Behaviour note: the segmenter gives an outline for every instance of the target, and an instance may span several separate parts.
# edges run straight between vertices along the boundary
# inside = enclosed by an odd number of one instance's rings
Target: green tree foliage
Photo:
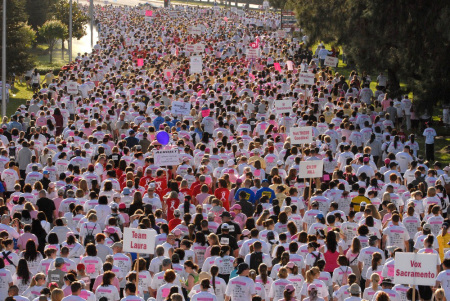
[[[28,23],[36,30],[46,22],[50,16],[50,8],[59,0],[26,0],[26,11],[29,16]]]
[[[89,21],[89,17],[80,9],[75,0],[74,0],[72,7],[72,13],[73,31],[72,33],[74,38],[80,39],[86,35],[86,26]],[[68,0],[58,0],[52,9],[52,16],[58,20],[59,20],[69,28],[69,18],[70,4]],[[69,38],[67,36],[65,39]]]
[[[399,83],[400,79],[408,83],[408,87],[414,94],[416,110],[429,109],[438,102],[446,102],[450,91],[449,79],[450,59],[448,54],[450,49],[450,2],[441,0],[431,2],[422,0],[414,1],[403,0],[393,1],[382,0],[378,1],[366,0],[353,1],[349,0],[324,0],[320,1],[298,0],[287,0],[287,5],[293,5],[302,29],[309,35],[310,41],[322,41],[342,46],[351,63],[356,65],[361,70],[365,70],[373,74],[382,71],[386,71],[389,78],[391,95],[395,96],[401,93]]]
[[[50,55],[50,63],[52,63],[53,55],[53,49],[57,40],[62,38],[67,35],[67,26],[60,21],[58,20],[53,19],[45,22],[42,27],[39,28],[39,34],[41,37],[45,39],[49,47]]]
[[[36,36],[35,31],[27,23],[28,16],[25,12],[25,0],[7,0],[7,16],[6,20],[7,30],[6,40],[7,46],[6,50],[7,60],[7,71],[8,75],[14,74],[21,74],[34,67],[34,58],[31,53],[31,46]],[[0,4],[0,15],[3,15],[3,6]],[[3,25],[0,21],[0,33],[3,33]],[[2,59],[0,55],[0,65]]]

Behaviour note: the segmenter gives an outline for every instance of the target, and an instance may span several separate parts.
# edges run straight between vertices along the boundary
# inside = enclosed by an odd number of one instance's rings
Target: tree
[[[50,57],[50,63],[52,63],[53,55],[53,49],[57,40],[59,39],[63,39],[63,37],[67,35],[67,26],[62,23],[61,21],[52,19],[44,23],[42,27],[39,28],[39,35],[46,40],[49,47]]]
[[[448,31],[450,24],[450,2],[441,0],[429,2],[423,0],[415,1],[401,0],[395,1],[381,0],[377,1],[367,0],[327,0],[321,1],[295,0],[288,0],[288,4],[294,6],[301,28],[306,31],[311,41],[323,41],[327,43],[334,43],[341,46],[351,62],[361,69],[371,73],[384,71],[388,74],[391,96],[395,97],[401,94],[400,85],[400,79],[408,83],[408,87],[414,94],[414,106],[418,109],[427,109],[430,115],[433,104],[447,102],[447,96],[450,89],[449,84],[448,72],[450,68],[448,55],[450,48],[450,35]]]
[[[36,30],[46,22],[50,16],[50,8],[59,0],[38,0],[40,1],[32,0],[26,0],[26,11],[29,16],[28,23]]]
[[[33,68],[35,60],[31,53],[31,47],[36,35],[35,31],[26,23],[28,18],[27,14],[25,12],[25,0],[7,0],[7,17],[6,21],[7,29],[6,43],[7,43],[6,53],[7,57],[7,69],[8,75],[17,74],[21,74],[30,69]],[[0,21],[0,33],[4,32]],[[0,14],[3,13],[2,8],[3,8],[0,4]],[[2,59],[0,55],[0,65]]]
[[[86,35],[86,25],[90,19],[80,8],[75,2],[73,2],[72,9],[72,34],[74,38],[80,39]],[[52,9],[52,13],[53,17],[59,20],[69,28],[69,22],[70,4],[68,0],[57,0],[57,2],[53,5]],[[67,34],[62,40],[62,54],[64,58],[64,42],[69,38]]]

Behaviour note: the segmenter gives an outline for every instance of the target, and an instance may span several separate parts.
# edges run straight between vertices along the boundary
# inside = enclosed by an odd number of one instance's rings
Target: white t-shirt
[[[98,300],[103,297],[105,297],[109,300],[107,301],[119,301],[120,299],[119,293],[117,289],[114,285],[110,285],[106,286],[99,286],[96,291],[95,294],[95,295],[97,299]]]
[[[216,296],[208,292],[202,291],[192,296],[191,301],[217,301],[217,300]]]
[[[255,285],[252,279],[243,276],[239,276],[230,280],[227,286],[226,292],[226,296],[230,296],[231,301],[247,301],[252,299],[252,296],[256,294]]]

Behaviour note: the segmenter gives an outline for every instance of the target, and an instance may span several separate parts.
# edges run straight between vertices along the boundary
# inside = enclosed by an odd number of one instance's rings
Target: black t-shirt
[[[219,241],[221,245],[229,245],[231,250],[233,251],[237,249],[239,249],[236,238],[233,237],[228,234],[220,234],[219,237]]]
[[[36,204],[39,210],[44,212],[47,218],[48,223],[52,223],[53,221],[53,211],[56,210],[55,204],[54,204],[53,200],[52,200],[48,198],[42,198],[38,199]]]
[[[242,233],[239,225],[236,223],[232,221],[228,221],[230,222],[226,222],[229,226],[230,227],[229,234],[235,236],[240,235]],[[223,223],[218,227],[216,235],[217,233],[218,235],[222,233],[221,230]]]

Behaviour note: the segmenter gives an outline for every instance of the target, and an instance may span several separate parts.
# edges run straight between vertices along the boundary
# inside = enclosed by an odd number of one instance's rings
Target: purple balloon
[[[169,143],[170,137],[168,133],[164,131],[159,131],[156,136],[157,141],[163,145],[167,145]]]

